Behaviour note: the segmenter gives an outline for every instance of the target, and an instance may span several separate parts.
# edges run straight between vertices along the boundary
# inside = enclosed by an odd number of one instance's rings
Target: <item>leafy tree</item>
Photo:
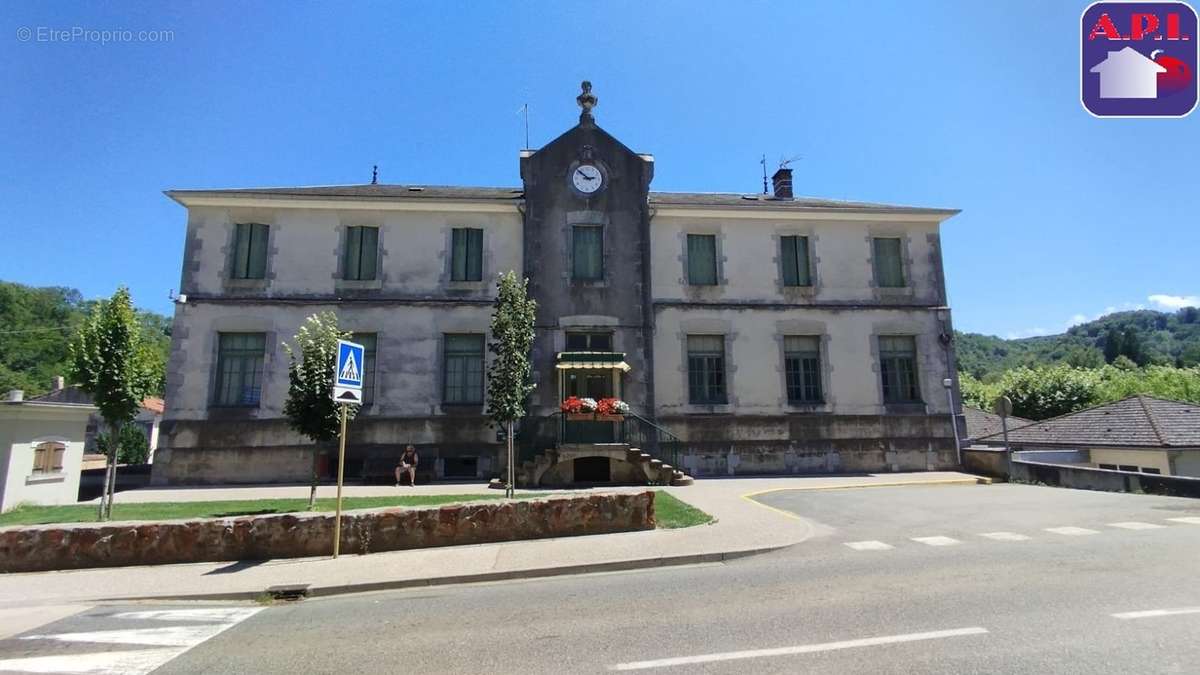
[[[120,287],[109,300],[98,303],[70,344],[70,375],[82,390],[90,394],[101,416],[114,438],[122,438],[122,427],[134,419],[144,399],[151,391],[153,386],[153,369],[146,361],[141,341],[141,330],[136,320],[129,292],[125,287]],[[99,516],[102,521],[111,517],[113,491],[115,486],[117,454],[115,443],[108,450],[105,485],[101,499]]]
[[[1139,367],[1135,362],[1125,355],[1121,354],[1114,359],[1111,365],[1115,368],[1121,370],[1135,370]]]
[[[36,288],[9,282],[0,282],[0,390],[21,389],[30,397],[46,393],[54,376],[67,374],[70,369],[69,342],[98,304],[94,301],[84,301],[78,290],[61,287]],[[165,363],[170,344],[170,318],[151,312],[137,309],[136,316],[142,327],[142,344],[154,373],[155,385],[151,394],[161,396],[165,378]]]
[[[283,344],[289,359],[289,389],[284,411],[291,428],[314,442],[313,449],[309,509],[315,508],[318,474],[318,462],[322,444],[327,444],[338,437],[340,430],[340,404],[333,401],[333,372],[336,364],[338,339],[350,339],[350,332],[339,331],[337,317],[331,312],[322,312],[308,317],[294,338],[294,345]],[[359,406],[349,405],[347,412],[348,420],[357,414]]]
[[[959,373],[959,383],[963,404],[990,411],[993,403],[998,396],[999,388],[993,384],[986,384],[968,373]]]
[[[998,385],[999,393],[1012,399],[1014,416],[1039,420],[1070,413],[1091,405],[1096,401],[1099,378],[1095,371],[1064,366],[1055,366],[1037,369],[1020,368],[1007,372]]]
[[[513,423],[525,415],[525,399],[532,390],[530,352],[535,334],[534,325],[537,303],[527,296],[528,279],[520,279],[513,270],[498,276],[498,290],[491,323],[492,340],[489,344],[489,351],[495,355],[488,372],[488,413],[496,423],[501,425],[506,429],[507,453],[506,496],[512,496],[514,492],[515,467]]]
[[[126,424],[121,427],[119,448],[117,448],[117,462],[123,464],[144,464],[149,457],[149,444],[146,436],[142,429],[133,424]],[[113,436],[111,432],[102,434],[97,437],[97,446],[101,453],[107,455],[112,451],[111,442]]]
[[[1114,327],[1109,329],[1106,334],[1104,341],[1104,358],[1107,363],[1112,363],[1116,358],[1124,353],[1124,335],[1121,331]]]

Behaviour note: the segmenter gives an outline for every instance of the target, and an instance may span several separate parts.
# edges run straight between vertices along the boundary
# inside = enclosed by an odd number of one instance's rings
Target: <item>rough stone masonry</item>
[[[326,556],[331,554],[334,520],[333,514],[296,513],[277,515],[178,521],[52,525],[0,528],[0,572],[22,572],[120,566]],[[350,512],[342,515],[341,552],[362,554],[409,549],[645,530],[656,527],[653,491],[631,494],[598,494],[577,497],[470,503],[430,508],[388,508]]]

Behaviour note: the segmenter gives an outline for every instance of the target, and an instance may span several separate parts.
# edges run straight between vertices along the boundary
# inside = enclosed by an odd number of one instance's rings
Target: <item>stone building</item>
[[[523,271],[538,307],[530,415],[518,434],[524,466],[543,465],[527,482],[637,480],[644,475],[621,454],[621,443],[643,448],[695,476],[940,469],[956,464],[945,378],[957,392],[939,230],[953,210],[794,197],[790,169],[776,171],[772,194],[652,192],[655,158],[632,150],[594,123],[595,98],[585,82],[579,123],[540,149],[520,152],[520,186],[500,188],[373,184],[320,187],[172,190],[165,193],[187,209],[187,233],[155,480],[160,483],[305,480],[311,447],[289,429],[281,413],[288,387],[283,345],[312,313],[330,309],[367,347],[367,404],[351,427],[349,469],[395,458],[402,443],[415,443],[436,477],[487,477],[499,473],[502,443],[485,416],[486,343],[497,273]],[[568,395],[621,398],[633,409],[622,421],[568,422],[557,411]]]

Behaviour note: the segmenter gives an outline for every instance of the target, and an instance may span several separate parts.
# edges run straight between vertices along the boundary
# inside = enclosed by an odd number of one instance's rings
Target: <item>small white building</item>
[[[77,500],[88,419],[96,410],[94,405],[26,400],[20,390],[10,392],[0,406],[0,511],[7,511],[23,503],[42,505],[74,504]]]

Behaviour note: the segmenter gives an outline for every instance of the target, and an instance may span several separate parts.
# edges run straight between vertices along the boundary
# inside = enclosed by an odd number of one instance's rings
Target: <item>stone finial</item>
[[[592,92],[592,83],[586,80],[581,83],[581,93],[576,99],[578,104],[582,110],[580,118],[581,122],[588,121],[592,121],[592,110],[598,103],[598,98]]]

